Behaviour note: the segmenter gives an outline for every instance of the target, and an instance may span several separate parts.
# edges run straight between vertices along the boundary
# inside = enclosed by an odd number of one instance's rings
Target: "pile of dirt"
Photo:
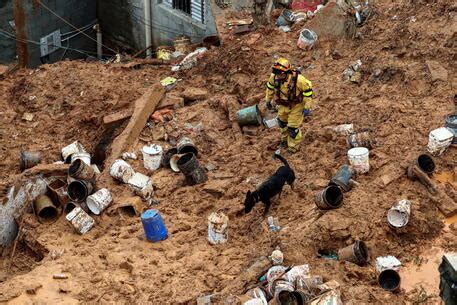
[[[226,297],[243,293],[257,279],[244,277],[247,268],[279,246],[284,254],[286,265],[310,264],[311,273],[340,282],[344,302],[350,304],[389,302],[403,303],[408,293],[390,294],[378,287],[373,267],[317,258],[319,249],[338,249],[359,240],[367,242],[372,260],[379,255],[394,255],[406,265],[432,245],[449,251],[457,247],[456,230],[443,231],[443,217],[423,186],[401,174],[385,187],[378,179],[425,150],[429,131],[443,125],[445,115],[454,111],[452,101],[457,85],[455,50],[449,47],[457,21],[454,7],[444,1],[428,2],[377,3],[375,16],[359,30],[354,40],[321,39],[313,51],[302,51],[295,46],[301,25],[294,26],[292,32],[284,33],[276,28],[261,28],[245,35],[226,39],[221,47],[209,50],[194,69],[171,74],[168,67],[143,67],[135,71],[98,63],[66,62],[44,66],[36,71],[19,71],[0,83],[6,90],[0,91],[2,164],[1,181],[18,172],[17,157],[21,149],[46,151],[46,162],[58,161],[60,148],[77,139],[92,150],[101,136],[101,117],[129,106],[153,83],[169,75],[182,79],[172,92],[177,95],[189,95],[189,90],[204,89],[197,98],[189,98],[187,106],[176,110],[172,122],[147,125],[143,131],[135,151],[139,152],[144,144],[154,142],[164,146],[184,135],[191,137],[199,148],[199,160],[204,165],[211,165],[208,183],[195,186],[186,186],[183,176],[164,168],[149,174],[143,167],[141,160],[130,162],[135,169],[151,176],[160,205],[156,206],[165,220],[170,238],[157,244],[145,241],[139,218],[106,213],[96,219],[96,226],[84,236],[76,235],[63,217],[51,225],[39,224],[30,213],[24,226],[35,239],[50,251],[31,271],[14,262],[11,271],[0,273],[0,300],[18,297],[15,301],[48,300],[67,302],[117,302],[188,303],[203,295],[216,293]],[[237,216],[247,192],[269,177],[280,164],[271,159],[279,138],[279,132],[261,127],[245,129],[242,136],[233,129],[227,115],[226,101],[235,101],[239,108],[261,101],[270,68],[275,55],[289,58],[295,65],[304,67],[303,74],[313,82],[317,100],[312,115],[303,126],[304,141],[299,153],[287,157],[297,176],[295,191],[285,186],[280,200],[273,203],[270,214],[278,218],[282,229],[277,233],[270,233],[260,205],[247,215]],[[324,127],[351,122],[358,129],[371,129],[378,143],[370,153],[370,173],[355,178],[359,185],[346,194],[342,208],[324,213],[317,210],[314,203],[314,194],[325,186],[339,167],[347,162],[345,137],[329,131]],[[219,210],[229,216],[229,240],[226,245],[211,246],[207,241],[207,216]],[[412,216],[407,227],[399,232],[388,227],[385,214],[392,204],[404,198],[412,202]],[[455,172],[455,146],[435,159],[438,172]],[[342,72],[358,58],[362,61],[362,78],[358,84],[343,80]],[[115,204],[131,194],[127,187],[112,181],[107,187],[113,192]],[[428,61],[436,62],[448,73],[437,78]],[[63,273],[71,275],[65,285],[52,279],[52,273]],[[34,113],[35,117],[30,123],[21,119],[24,112]],[[31,283],[41,284],[31,293],[25,292]],[[437,295],[429,297],[428,301],[437,303]],[[10,264],[7,254],[0,263]]]

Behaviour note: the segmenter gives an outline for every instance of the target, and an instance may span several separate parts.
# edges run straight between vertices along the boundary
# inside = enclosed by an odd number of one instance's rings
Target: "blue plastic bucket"
[[[156,242],[167,239],[168,236],[166,227],[162,218],[158,211],[158,210],[151,209],[142,213],[141,219],[145,233],[147,239],[152,242]]]

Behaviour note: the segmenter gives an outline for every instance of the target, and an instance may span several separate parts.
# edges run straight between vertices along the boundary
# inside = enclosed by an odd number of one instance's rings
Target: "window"
[[[190,15],[191,13],[191,0],[173,0],[172,5],[173,9],[177,9],[182,11],[185,13]]]

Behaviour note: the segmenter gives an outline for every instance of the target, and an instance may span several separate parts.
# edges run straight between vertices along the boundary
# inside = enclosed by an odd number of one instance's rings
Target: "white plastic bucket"
[[[228,218],[224,213],[219,212],[217,213],[212,213],[208,218],[208,241],[213,245],[217,244],[221,244],[227,242],[228,236]]]
[[[110,175],[114,178],[127,184],[130,179],[135,173],[132,167],[126,162],[123,160],[119,159],[114,161],[110,168]]]
[[[87,207],[88,207],[90,211],[96,215],[98,215],[104,210],[111,204],[113,200],[111,194],[109,190],[105,188],[103,188],[88,197],[87,197],[86,201]]]
[[[82,152],[86,152],[82,144],[77,141],[76,141],[63,148],[62,149],[61,153],[62,153],[63,160],[65,160],[73,154]]]
[[[368,172],[370,168],[369,161],[369,151],[367,148],[363,147],[358,147],[348,150],[348,157],[350,164],[353,168],[354,171],[359,174],[363,174]]]
[[[277,126],[278,126],[278,122],[277,117],[273,117],[275,118],[268,119],[264,119],[263,121],[264,125],[268,128],[273,128]]]
[[[151,199],[154,193],[152,181],[153,180],[149,177],[141,173],[135,173],[129,180],[128,182],[129,186],[133,189],[136,194],[140,196],[144,199],[146,200]]]
[[[298,41],[297,46],[301,49],[305,50],[309,50],[313,48],[316,42],[318,37],[316,33],[313,31],[308,29],[304,29],[300,32]]]
[[[91,157],[89,153],[83,152],[79,152],[71,155],[71,163],[78,159],[82,160],[83,162],[90,166],[91,164]]]
[[[401,200],[397,203],[388,211],[387,216],[388,223],[393,227],[396,228],[400,228],[406,226],[409,220],[410,214],[410,208],[411,204],[410,201],[404,199],[402,200]]]
[[[429,140],[428,144],[427,149],[431,154],[435,155],[439,155],[443,153],[452,143],[454,135],[449,129],[445,127],[441,127],[430,132],[429,136]]]
[[[72,224],[76,231],[80,234],[84,234],[88,232],[93,226],[95,222],[93,218],[89,216],[86,212],[79,207],[75,207],[66,217],[66,219]]]
[[[153,144],[149,146],[144,146],[142,150],[143,155],[144,167],[147,169],[152,171],[157,169],[160,168],[162,157],[163,151],[162,147],[158,145]]]

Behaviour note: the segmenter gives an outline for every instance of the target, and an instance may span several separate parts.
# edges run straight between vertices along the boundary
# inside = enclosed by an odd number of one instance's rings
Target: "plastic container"
[[[400,286],[401,280],[399,273],[395,270],[391,269],[387,269],[378,274],[378,282],[381,288],[388,291],[394,292],[398,290],[399,290]]]
[[[392,207],[387,213],[387,219],[390,226],[394,228],[401,228],[407,225],[408,221],[409,221],[410,213],[411,209],[410,208],[411,204],[410,201],[404,199],[402,200],[401,200]]]
[[[127,183],[130,179],[135,173],[132,167],[126,162],[123,160],[119,159],[114,161],[110,168],[110,175],[114,178],[122,182]]]
[[[220,212],[216,212],[218,213],[213,213],[209,215],[208,220],[208,239],[209,243],[214,245],[226,243],[228,238],[228,217],[224,214]]]
[[[166,227],[162,218],[158,211],[158,210],[151,209],[142,213],[141,218],[142,223],[145,233],[147,239],[152,242],[156,242],[161,241],[167,239],[168,235]]]
[[[348,151],[348,157],[350,164],[352,167],[355,173],[362,174],[366,173],[368,172],[370,168],[369,161],[369,151],[367,148],[363,147],[356,147],[358,148],[353,148]]]
[[[237,112],[237,121],[240,126],[253,125],[259,126],[262,122],[261,114],[257,105],[252,106],[248,107],[242,109]]]
[[[89,153],[83,152],[79,152],[71,155],[71,163],[73,163],[77,160],[79,159],[83,161],[85,163],[90,166],[91,164],[91,157]]]
[[[82,144],[77,141],[76,141],[63,148],[61,152],[63,160],[66,162],[64,163],[71,163],[71,156],[75,153],[86,152]]]
[[[451,114],[446,117],[445,123],[445,127],[449,129],[454,135],[453,139],[452,144],[457,144],[457,114]]]
[[[368,260],[368,249],[363,241],[356,241],[355,243],[351,245],[341,249],[338,252],[338,259],[341,260],[348,261],[354,263],[358,265],[362,265],[366,263]]]
[[[48,196],[44,195],[40,195],[42,196],[37,197],[35,201],[34,202],[34,210],[36,215],[38,219],[41,223],[51,223],[55,222],[58,218],[58,212],[56,207]]]
[[[335,185],[339,187],[340,187],[343,192],[347,192],[351,190],[350,180],[352,176],[352,170],[349,165],[344,165],[339,168],[337,172],[331,180],[329,184],[330,185]]]
[[[144,146],[142,150],[143,156],[144,167],[149,170],[153,171],[158,169],[160,167],[162,159],[163,151],[162,147],[158,145],[153,144],[149,146]]]
[[[93,192],[94,188],[93,184],[91,182],[82,180],[73,180],[68,186],[67,192],[70,199],[75,202],[81,202],[85,201],[88,196]]]
[[[104,188],[102,188],[93,194],[89,196],[86,200],[87,207],[88,207],[90,211],[96,215],[100,215],[100,213],[104,210],[111,204],[113,200],[111,194],[108,189]]]
[[[198,156],[198,150],[197,148],[191,139],[186,137],[182,137],[177,144],[177,149],[179,154],[193,153],[196,156]]]
[[[429,140],[428,144],[427,149],[431,154],[436,155],[440,155],[452,144],[454,137],[454,133],[445,127],[441,127],[430,132],[429,136]]]
[[[154,193],[154,190],[152,180],[150,177],[145,175],[141,173],[135,173],[129,180],[128,182],[129,186],[133,189],[136,194],[140,196],[144,199],[146,200],[151,199]]]
[[[84,161],[80,159],[76,159],[74,162],[72,162],[69,168],[68,173],[69,176],[78,180],[86,180],[91,181],[95,180],[96,175],[94,169],[89,165],[87,165]]]
[[[316,205],[319,209],[324,210],[336,209],[340,207],[343,203],[343,194],[341,190],[338,186],[334,185],[330,185],[323,190],[315,194],[315,201]]]
[[[40,152],[22,151],[20,154],[20,170],[23,171],[26,169],[33,167],[41,162],[41,154]]]
[[[75,207],[66,217],[66,218],[72,225],[76,231],[80,234],[84,234],[91,230],[91,229],[95,223],[94,219],[90,216],[83,210],[79,207]]]
[[[318,36],[314,31],[308,29],[304,29],[300,32],[297,44],[297,46],[301,49],[305,50],[309,50],[313,48],[316,42],[317,42]]]

